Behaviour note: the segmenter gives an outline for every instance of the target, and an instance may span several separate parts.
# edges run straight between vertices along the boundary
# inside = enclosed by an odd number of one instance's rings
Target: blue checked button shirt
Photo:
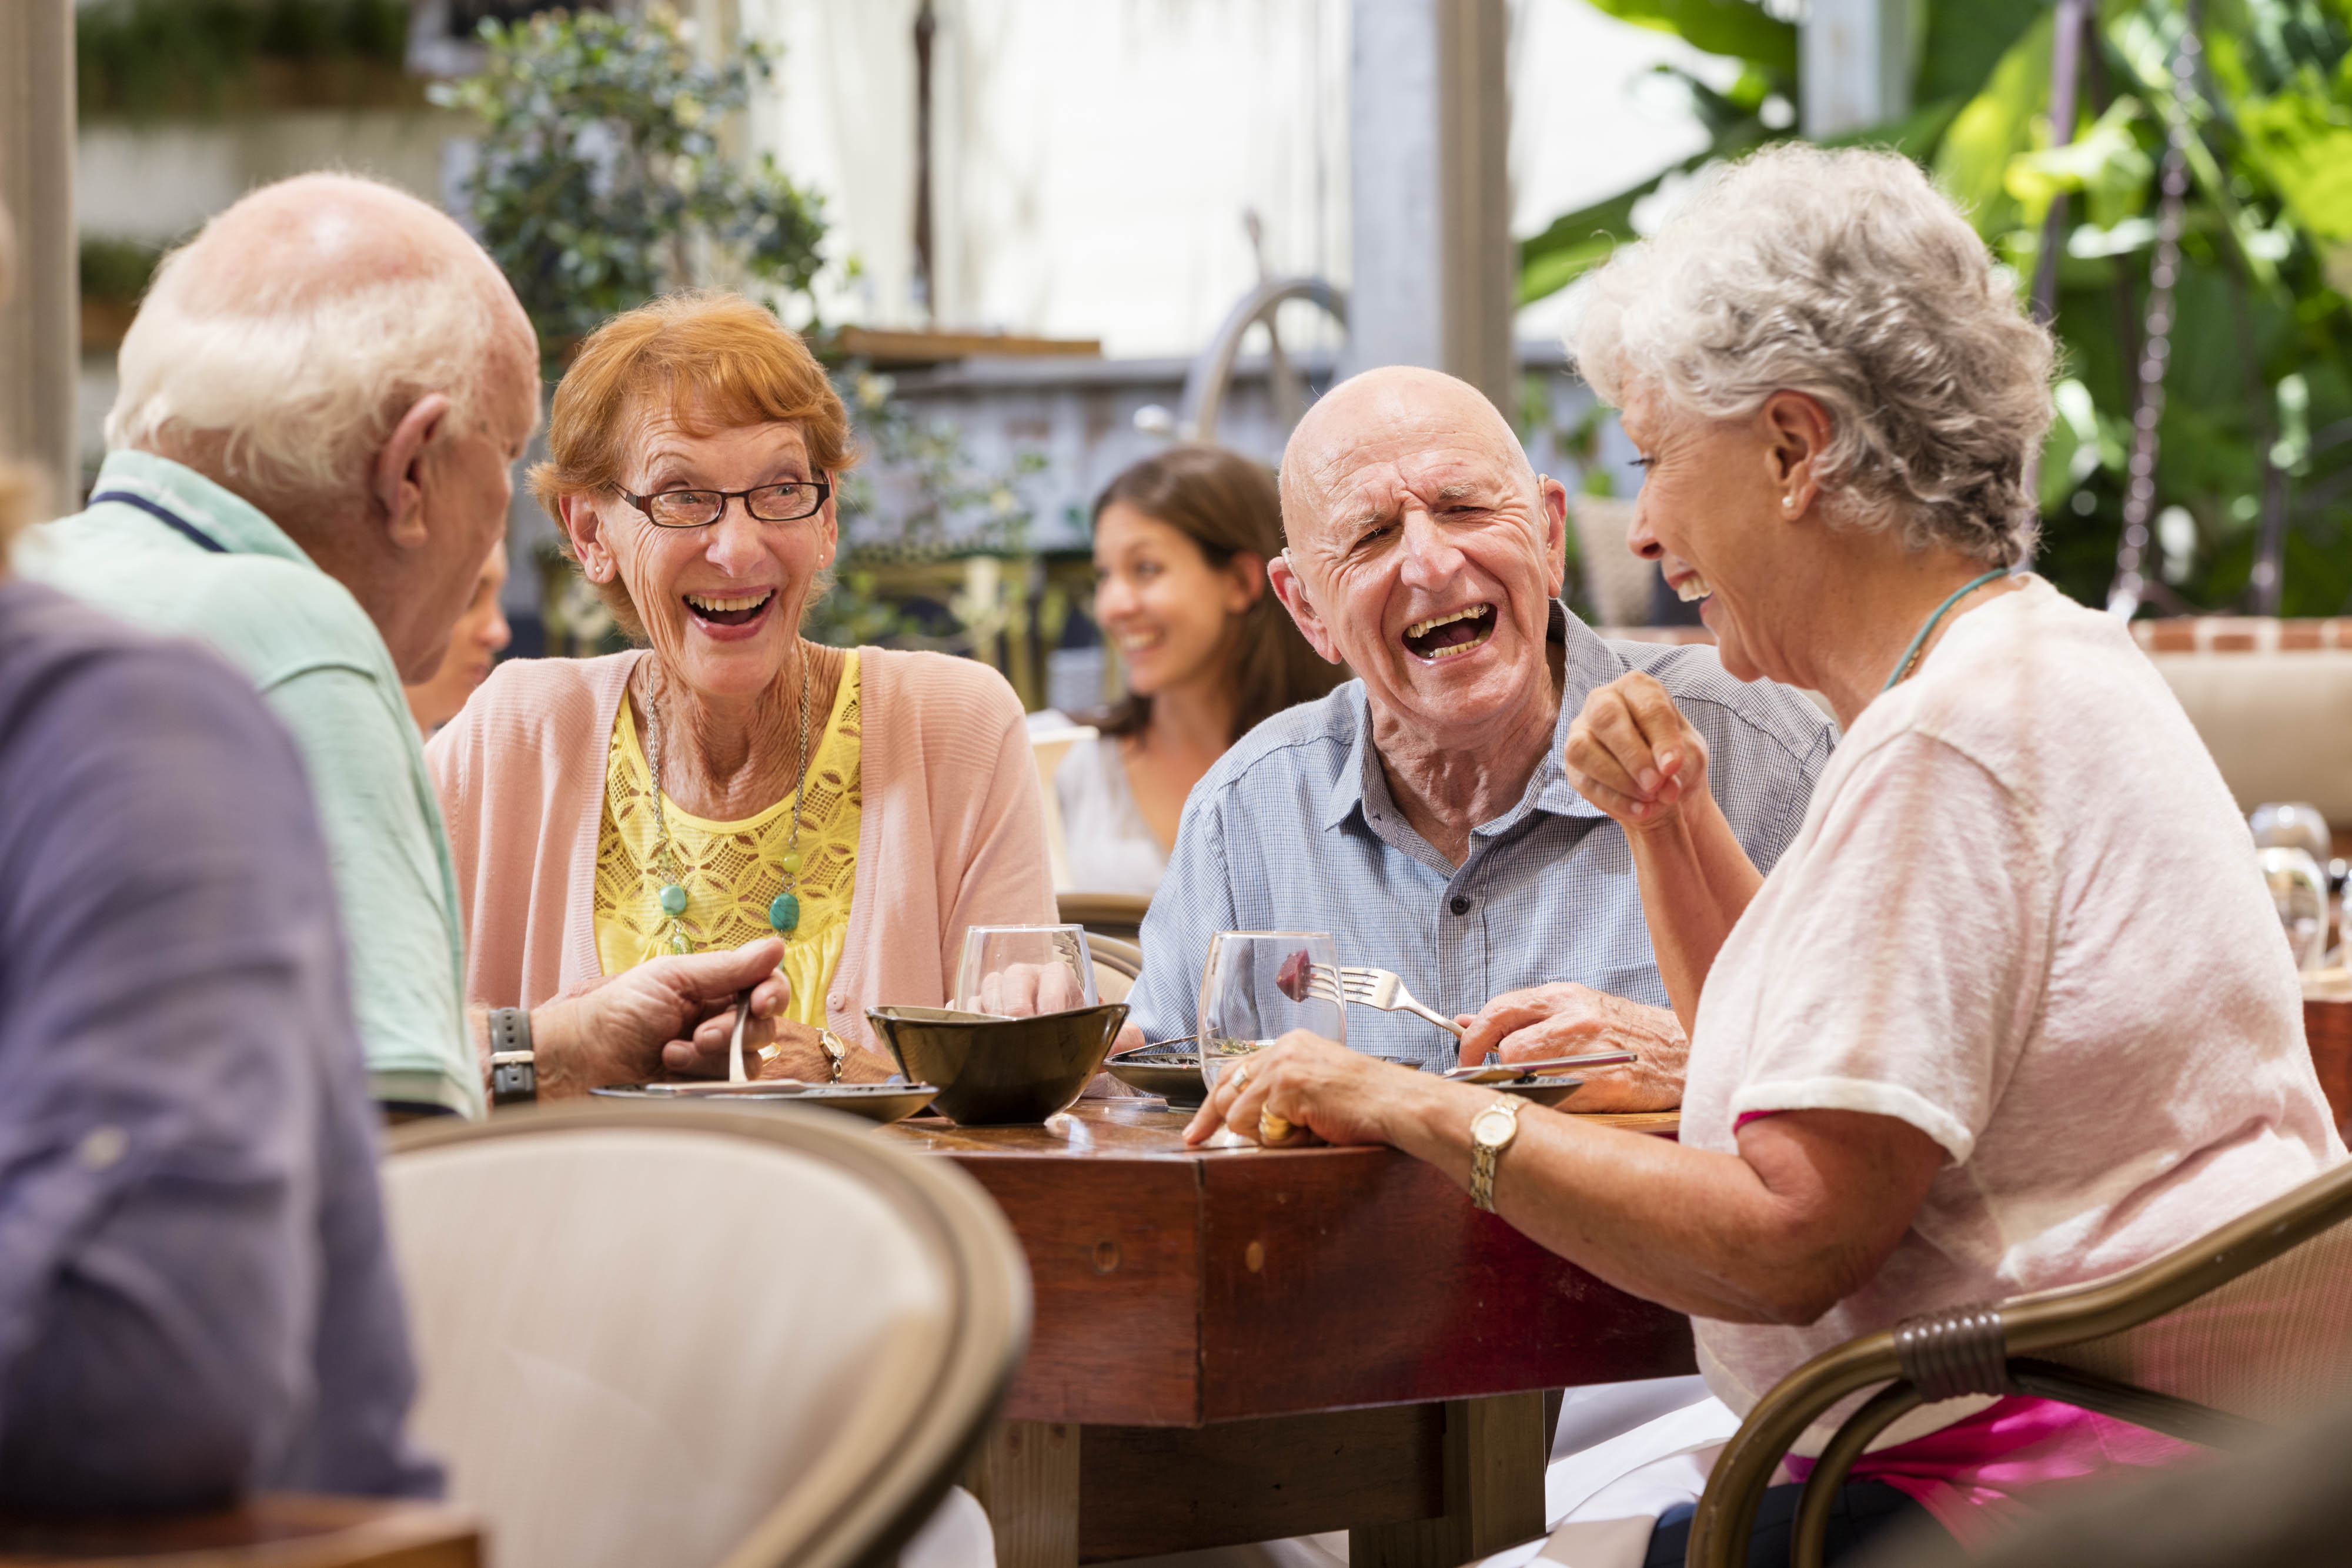
[[[1668,1002],[1651,949],[1628,843],[1621,829],[1572,788],[1561,759],[1568,731],[1590,691],[1638,668],[1658,678],[1709,746],[1708,784],[1748,856],[1766,872],[1795,836],[1836,736],[1831,721],[1793,688],[1727,676],[1711,647],[1606,642],[1556,603],[1551,631],[1565,651],[1561,707],[1550,748],[1513,809],[1474,830],[1466,861],[1456,870],[1410,826],[1391,800],[1371,738],[1367,698],[1360,680],[1269,719],[1247,734],[1194,788],[1183,810],[1174,853],[1142,927],[1143,970],[1129,1002],[1148,1040],[1192,1034],[1209,938],[1225,929],[1330,931],[1341,963],[1393,969],[1423,1003],[1448,1014],[1473,1012],[1497,993],[1565,980],[1654,1006]],[[1456,1061],[1454,1037],[1409,1014],[1349,1008],[1346,1043],[1358,1050],[1447,1068]]]

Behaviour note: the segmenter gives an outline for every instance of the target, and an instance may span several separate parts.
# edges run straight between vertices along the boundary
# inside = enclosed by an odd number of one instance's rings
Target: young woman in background
[[[1074,886],[1084,891],[1151,894],[1160,882],[1188,793],[1224,751],[1255,725],[1286,707],[1322,695],[1346,676],[1345,669],[1324,663],[1300,636],[1267,585],[1265,561],[1282,547],[1278,496],[1273,474],[1246,457],[1213,446],[1175,445],[1125,470],[1104,492],[1095,507],[1096,616],[1125,666],[1128,695],[1093,721],[1100,735],[1072,748],[1055,775]]]

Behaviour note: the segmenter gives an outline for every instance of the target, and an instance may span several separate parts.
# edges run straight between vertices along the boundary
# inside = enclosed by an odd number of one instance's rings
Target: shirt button
[[[1451,900],[1450,907],[1453,914],[1457,916],[1465,915],[1471,907],[1472,901],[1466,895],[1456,895]]]
[[[121,1128],[111,1125],[102,1125],[90,1131],[79,1142],[76,1153],[81,1164],[89,1170],[101,1171],[110,1167],[121,1160],[127,1149],[128,1137]]]

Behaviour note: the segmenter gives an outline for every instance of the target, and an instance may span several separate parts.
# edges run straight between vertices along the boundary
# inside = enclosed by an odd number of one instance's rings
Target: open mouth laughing
[[[1496,626],[1496,612],[1493,603],[1481,603],[1415,622],[1406,629],[1402,639],[1409,652],[1426,662],[1433,663],[1467,653],[1489,640]]]
[[[1714,590],[1698,572],[1694,571],[1672,584],[1679,600],[1686,603],[1700,601],[1709,597]]]
[[[698,620],[717,627],[741,627],[749,625],[760,619],[775,597],[773,590],[733,596],[708,593],[688,593],[682,596],[684,601]]]

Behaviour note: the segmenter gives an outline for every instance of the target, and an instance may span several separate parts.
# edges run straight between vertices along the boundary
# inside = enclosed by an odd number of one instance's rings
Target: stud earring
[[[1781,502],[1781,506],[1784,510],[1793,509],[1796,503],[1794,496],[1783,496]]]

